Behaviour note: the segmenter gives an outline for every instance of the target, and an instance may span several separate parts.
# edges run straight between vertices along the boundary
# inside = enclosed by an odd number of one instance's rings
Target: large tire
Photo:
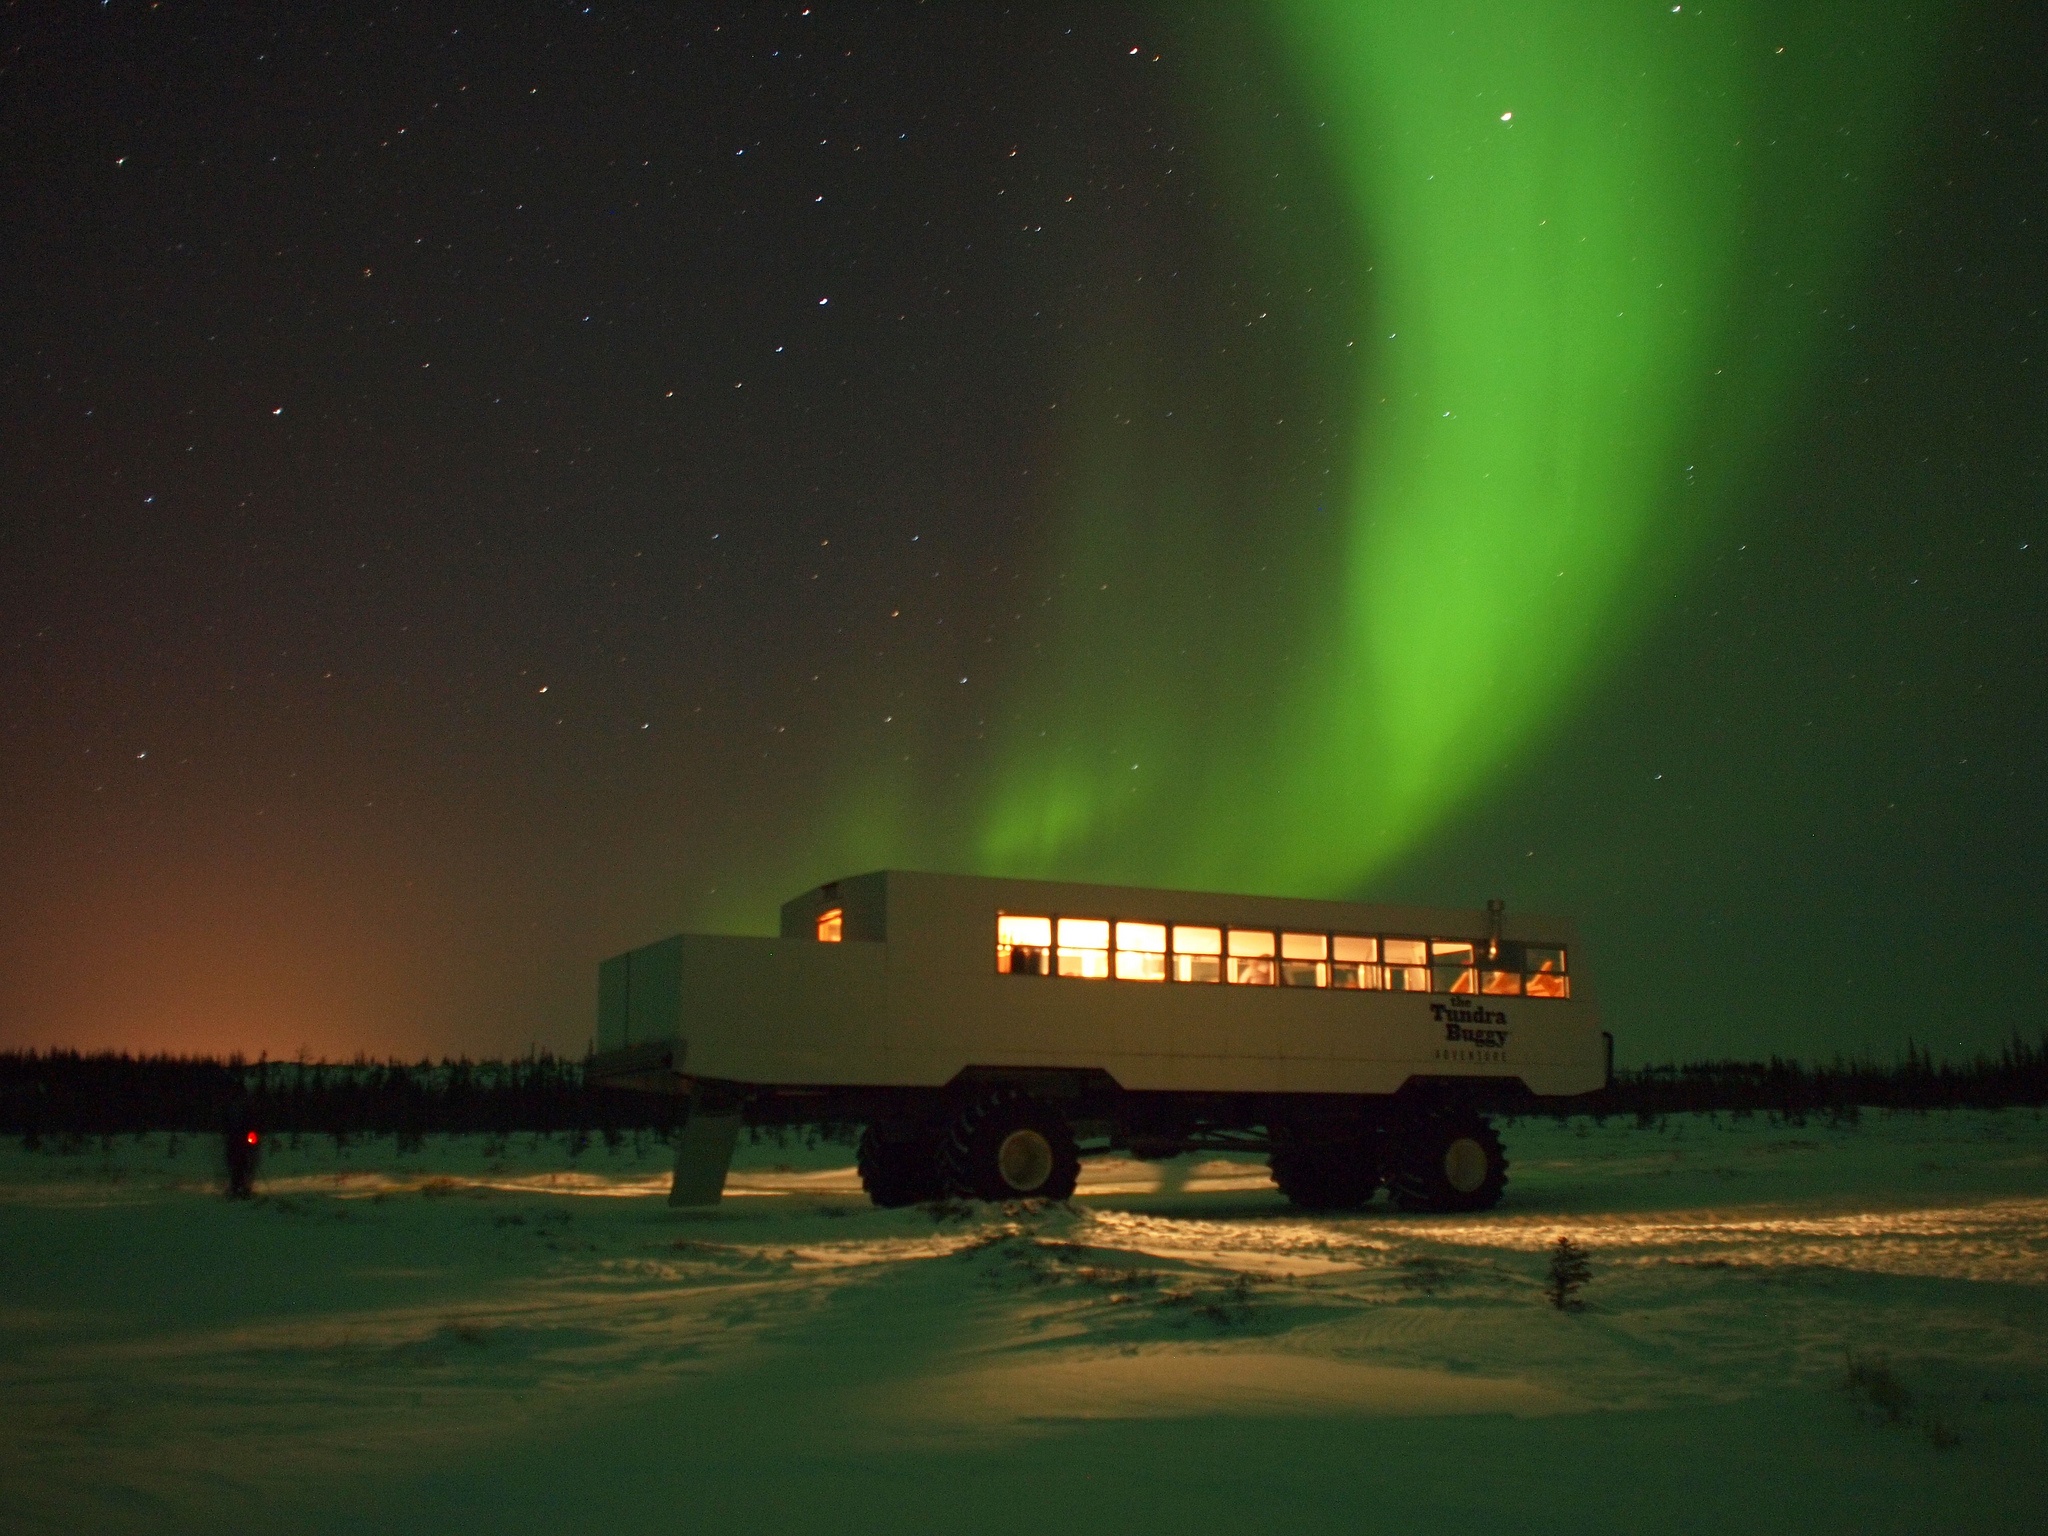
[[[1446,1115],[1415,1122],[1399,1135],[1390,1184],[1395,1201],[1404,1211],[1467,1212],[1489,1209],[1498,1203],[1507,1182],[1508,1165],[1499,1136],[1483,1117],[1475,1115]]]
[[[1269,1171],[1274,1182],[1295,1208],[1315,1212],[1359,1209],[1368,1204],[1381,1183],[1369,1143],[1362,1142],[1338,1143],[1282,1144],[1269,1154]]]
[[[946,1193],[938,1167],[936,1142],[928,1136],[905,1140],[885,1140],[872,1125],[864,1130],[857,1152],[857,1165],[863,1187],[876,1207],[895,1208],[937,1200]]]
[[[1057,1111],[1016,1089],[999,1089],[966,1104],[938,1148],[938,1170],[948,1190],[957,1196],[988,1200],[1037,1199],[1064,1200],[1073,1194],[1079,1174],[1079,1152],[1071,1127]]]

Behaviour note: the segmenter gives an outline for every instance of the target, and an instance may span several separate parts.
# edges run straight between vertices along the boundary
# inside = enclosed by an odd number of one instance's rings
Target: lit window
[[[1383,941],[1387,981],[1391,991],[1429,991],[1428,947],[1426,941],[1390,938]]]
[[[1175,980],[1183,982],[1216,983],[1221,981],[1223,941],[1222,930],[1214,927],[1175,926],[1172,931],[1172,973]]]
[[[998,974],[1045,976],[1050,973],[1051,921],[1048,917],[998,914],[996,956]]]
[[[1107,979],[1110,973],[1109,958],[1110,923],[1106,920],[1062,917],[1058,921],[1057,972],[1060,976],[1090,979]]]
[[[1525,949],[1523,990],[1525,994],[1534,997],[1568,998],[1570,994],[1565,952],[1562,948],[1529,946]]]
[[[1330,983],[1329,968],[1327,963],[1329,940],[1324,934],[1283,933],[1280,937],[1280,980],[1283,985],[1302,987],[1327,987]]]
[[[1379,964],[1379,946],[1377,938],[1343,935],[1337,935],[1332,938],[1331,986],[1343,989],[1384,989],[1386,984],[1383,972]]]
[[[821,912],[816,919],[816,937],[820,943],[837,943],[843,940],[843,908],[835,907]]]
[[[1118,922],[1115,929],[1116,938],[1115,975],[1119,980],[1164,981],[1166,977],[1166,927],[1162,923]]]
[[[1432,991],[1470,994],[1478,991],[1475,946],[1471,941],[1431,941]]]
[[[1480,979],[1482,992],[1488,995],[1519,995],[1522,989],[1522,977],[1519,971],[1481,970]]]
[[[1268,931],[1250,931],[1231,929],[1228,934],[1228,966],[1225,974],[1231,983],[1245,985],[1273,985],[1275,981],[1275,935]]]

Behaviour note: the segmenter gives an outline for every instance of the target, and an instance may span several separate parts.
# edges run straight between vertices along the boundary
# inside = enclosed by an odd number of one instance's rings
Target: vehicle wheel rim
[[[1443,1165],[1446,1181],[1455,1192],[1462,1195],[1472,1194],[1483,1185],[1487,1177],[1489,1160],[1485,1148],[1473,1137],[1459,1137],[1451,1142],[1445,1153]]]
[[[1041,1188],[1052,1175],[1054,1159],[1052,1148],[1044,1135],[1035,1129],[1024,1128],[1013,1131],[1002,1141],[997,1153],[998,1170],[1006,1185],[1022,1194]]]

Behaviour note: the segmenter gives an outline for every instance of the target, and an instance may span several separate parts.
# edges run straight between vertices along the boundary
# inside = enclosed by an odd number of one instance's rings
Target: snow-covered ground
[[[23,1531],[1105,1531],[2039,1531],[2048,1526],[2048,1118],[2014,1113],[1869,1116],[1846,1128],[1676,1116],[1660,1128],[1528,1121],[1506,1127],[1513,1177],[1502,1208],[1479,1218],[1294,1214],[1251,1160],[1091,1161],[1069,1207],[870,1209],[842,1148],[744,1146],[724,1205],[692,1213],[665,1205],[667,1148],[649,1139],[569,1156],[563,1141],[305,1144],[269,1147],[255,1202],[219,1198],[212,1143],[159,1136],[67,1151],[0,1148],[0,1530]],[[1562,1235],[1587,1250],[1593,1272],[1576,1313],[1544,1302],[1548,1248]]]

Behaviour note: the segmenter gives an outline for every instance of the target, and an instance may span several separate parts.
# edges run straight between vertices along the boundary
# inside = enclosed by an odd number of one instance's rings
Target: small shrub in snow
[[[1846,1390],[1865,1399],[1886,1423],[1901,1423],[1907,1421],[1914,1399],[1912,1393],[1894,1373],[1886,1356],[1881,1353],[1859,1353],[1852,1350],[1847,1354],[1844,1385]]]
[[[1916,1422],[1915,1395],[1892,1370],[1888,1359],[1883,1353],[1849,1351],[1846,1355],[1843,1388],[1864,1401],[1880,1423],[1903,1424]],[[1925,1412],[1916,1416],[1920,1429],[1932,1448],[1950,1451],[1961,1444],[1961,1437],[1947,1420],[1937,1413]]]
[[[1583,1310],[1584,1302],[1576,1293],[1590,1280],[1591,1271],[1587,1253],[1567,1237],[1560,1236],[1550,1251],[1548,1277],[1544,1294],[1554,1308],[1563,1311]]]
[[[1221,1328],[1240,1326],[1250,1322],[1252,1314],[1252,1289],[1250,1277],[1240,1273],[1229,1282],[1216,1289],[1203,1289],[1191,1284],[1185,1284],[1164,1290],[1156,1297],[1155,1306],[1169,1314],[1184,1308],[1188,1315]],[[1170,1318],[1170,1326],[1184,1329],[1186,1322],[1177,1318]]]
[[[1396,1282],[1402,1289],[1433,1297],[1446,1287],[1455,1276],[1453,1267],[1438,1258],[1423,1256],[1401,1259],[1395,1275]]]
[[[1073,1271],[1074,1278],[1083,1284],[1110,1291],[1108,1300],[1116,1304],[1133,1299],[1128,1293],[1133,1291],[1158,1288],[1162,1277],[1158,1273],[1140,1269],[1134,1265],[1126,1267],[1082,1264]]]

